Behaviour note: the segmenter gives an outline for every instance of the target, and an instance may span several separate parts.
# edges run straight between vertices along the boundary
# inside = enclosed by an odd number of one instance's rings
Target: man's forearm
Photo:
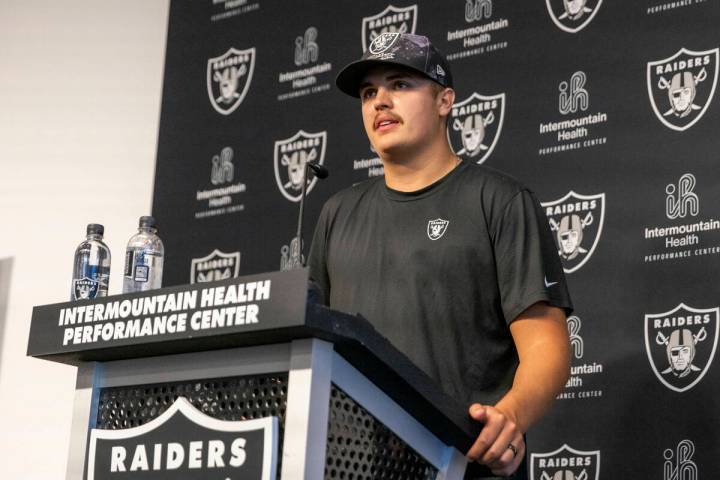
[[[513,381],[513,386],[501,400],[497,403],[496,407],[514,417],[521,431],[525,432],[539,419],[545,414],[566,383],[569,373],[570,350],[564,313],[559,309],[542,304],[538,304],[525,311],[510,327],[518,349],[520,362]]]

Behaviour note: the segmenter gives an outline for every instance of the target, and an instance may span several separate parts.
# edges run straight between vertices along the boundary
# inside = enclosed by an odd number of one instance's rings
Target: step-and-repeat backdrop
[[[359,102],[336,91],[333,79],[342,66],[359,57],[375,36],[390,31],[425,33],[448,55],[456,81],[457,100],[447,132],[454,150],[468,161],[487,164],[515,176],[534,190],[544,206],[567,275],[576,310],[567,322],[573,349],[572,375],[553,410],[528,437],[532,480],[623,478],[694,480],[719,477],[720,425],[720,366],[715,356],[718,342],[720,243],[720,94],[716,93],[720,43],[720,3],[716,0],[526,0],[362,1],[174,0],[171,5],[153,210],[166,246],[165,286],[288,268],[297,263],[296,223],[303,162],[314,159],[330,169],[330,178],[308,183],[306,239],[310,237],[323,201],[340,189],[383,173],[382,165],[368,143],[362,126]]]

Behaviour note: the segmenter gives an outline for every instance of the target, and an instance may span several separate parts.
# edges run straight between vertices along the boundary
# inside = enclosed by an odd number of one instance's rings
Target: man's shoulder
[[[480,200],[484,206],[490,206],[494,209],[501,209],[522,192],[530,192],[530,190],[513,176],[489,166],[474,164],[468,165],[462,176],[462,181],[469,192],[473,192],[480,195]]]
[[[341,190],[332,195],[325,203],[324,208],[333,213],[344,207],[351,206],[363,201],[367,200],[376,192],[378,188],[382,186],[383,177],[378,177],[366,180]]]

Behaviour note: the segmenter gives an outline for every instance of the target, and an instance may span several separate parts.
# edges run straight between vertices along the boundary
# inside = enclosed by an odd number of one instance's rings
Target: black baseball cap
[[[339,89],[348,95],[359,98],[360,85],[368,70],[377,65],[392,65],[404,67],[419,73],[444,87],[453,88],[453,81],[449,64],[443,54],[432,45],[429,39],[425,36],[401,33],[382,33],[372,41],[368,49],[360,59],[345,66],[336,77],[336,84]]]

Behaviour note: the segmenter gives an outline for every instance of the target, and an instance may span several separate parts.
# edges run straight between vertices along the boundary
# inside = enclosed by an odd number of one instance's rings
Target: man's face
[[[440,115],[439,101],[432,81],[399,68],[378,67],[369,71],[361,84],[360,91],[363,121],[366,132],[373,147],[380,155],[417,150],[433,141],[444,126],[444,120]]]

